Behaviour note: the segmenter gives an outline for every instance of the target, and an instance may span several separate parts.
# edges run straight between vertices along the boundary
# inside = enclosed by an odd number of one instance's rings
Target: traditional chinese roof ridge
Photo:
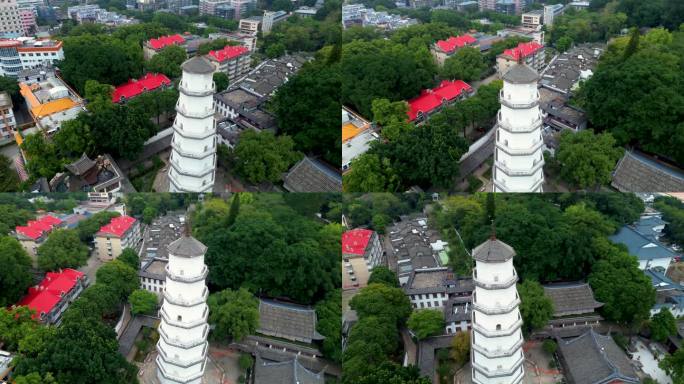
[[[241,45],[230,46],[232,45],[226,45],[223,49],[219,50],[214,50],[210,51],[208,55],[212,58],[220,62],[224,62],[224,61],[232,59],[248,52],[250,50],[246,47]]]
[[[544,46],[534,41],[525,43],[519,43],[517,47],[504,50],[505,51],[501,54],[510,58],[517,61],[520,58],[521,54],[523,58],[533,54]]]
[[[167,46],[174,44],[184,44],[185,40],[179,33],[174,35],[169,35],[151,39],[148,41],[148,45],[154,49],[159,50]]]
[[[476,42],[475,38],[468,34],[464,34],[456,37],[452,36],[445,40],[440,40],[436,42],[437,47],[438,47],[444,52],[449,53],[453,52],[456,48],[461,48],[469,44],[472,44]]]
[[[112,94],[112,102],[119,102],[123,100],[132,98],[148,91],[151,91],[163,86],[167,86],[171,84],[171,80],[164,74],[151,73],[147,73],[139,79],[131,79],[126,83],[115,88]]]
[[[35,220],[29,220],[25,226],[18,226],[14,229],[18,235],[30,238],[34,240],[38,239],[45,233],[49,232],[56,226],[61,224],[63,222],[61,220],[51,215],[47,215]]]
[[[409,107],[407,113],[410,121],[414,120],[418,117],[419,113],[426,114],[441,106],[444,102],[448,102],[453,100],[460,96],[463,92],[469,92],[473,87],[461,80],[444,80],[436,87],[432,89],[422,90],[421,95],[408,101]]]
[[[254,372],[256,383],[283,384],[324,384],[324,372],[317,373],[307,369],[300,363],[296,355],[292,360],[280,362],[270,362],[265,360],[257,353]]]
[[[342,238],[342,250],[343,254],[348,254],[359,255],[363,256],[370,240],[373,234],[373,230],[363,229],[352,229],[343,233]]]
[[[79,176],[85,174],[89,170],[96,165],[95,161],[89,158],[86,153],[83,153],[81,157],[77,160],[71,163],[66,165],[66,167],[69,171],[75,175]]]
[[[259,325],[256,331],[262,334],[301,342],[310,343],[314,340],[321,340],[325,338],[316,331],[317,318],[316,313],[314,309],[295,304],[280,302],[273,300],[261,299],[259,305]]]
[[[99,236],[109,236],[122,237],[127,230],[136,222],[136,219],[132,217],[124,215],[124,216],[115,217],[111,219],[110,223],[102,226],[96,235]]]
[[[71,291],[77,283],[79,279],[83,277],[84,273],[71,269],[65,269],[58,272],[48,272],[45,277],[38,285],[29,288],[28,294],[21,299],[17,304],[19,306],[26,306],[36,311],[32,318],[39,318],[41,314],[49,313],[60,301],[63,295]]]
[[[622,192],[645,192],[656,191],[671,192],[684,190],[684,170],[658,160],[641,152],[635,150],[625,151],[624,156],[619,160],[614,170],[611,185]]]
[[[291,192],[338,192],[342,190],[342,179],[340,174],[316,159],[306,156],[294,165],[283,177],[284,184],[284,188]]]
[[[216,69],[214,65],[206,58],[202,56],[197,56],[185,61],[181,66],[183,71],[186,72],[196,74],[206,74],[213,73]]]
[[[554,307],[554,316],[558,317],[573,314],[580,314],[593,312],[597,308],[603,306],[603,304],[595,300],[593,292],[589,284],[581,282],[575,282],[571,283],[561,283],[544,285],[544,294],[552,300]]]

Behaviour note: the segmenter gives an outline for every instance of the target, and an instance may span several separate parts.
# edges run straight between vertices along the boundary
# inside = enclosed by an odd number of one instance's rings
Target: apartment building
[[[534,41],[526,43],[520,43],[516,48],[507,49],[497,57],[497,69],[499,76],[503,76],[508,70],[512,66],[521,60],[536,71],[541,72],[545,65],[544,46],[541,44]]]
[[[125,248],[137,248],[141,239],[140,226],[139,221],[132,217],[125,215],[113,218],[108,224],[101,227],[96,234],[94,239],[96,254],[101,261],[109,261],[118,257]]]
[[[0,0],[0,37],[4,36],[7,37],[15,37],[22,36],[24,33],[21,16],[16,0]]]
[[[13,132],[16,128],[16,120],[13,111],[13,106],[11,98],[7,92],[0,92],[0,141],[13,138]]]
[[[50,65],[59,60],[64,60],[64,54],[61,41],[49,40],[41,40],[33,38],[19,37],[20,38],[5,40],[0,40],[0,72],[0,76],[18,77],[19,71],[43,66]]]
[[[229,79],[229,83],[231,83],[249,72],[251,63],[250,58],[250,52],[247,47],[240,45],[231,46],[229,45],[220,50],[210,51],[207,57],[216,67],[218,71],[226,74]]]
[[[143,55],[145,60],[150,60],[153,56],[164,48],[171,45],[183,45],[186,43],[186,39],[179,34],[174,34],[151,39],[147,41],[143,44]]]
[[[38,247],[46,240],[50,232],[62,225],[62,220],[52,215],[46,215],[34,220],[30,220],[23,226],[16,226],[14,233],[15,236],[29,256],[31,257],[34,266],[38,265],[36,256]]]
[[[373,268],[379,265],[382,261],[383,251],[377,232],[366,229],[355,229],[344,232],[342,236],[343,276],[343,289],[352,289],[365,287],[367,283]]]
[[[46,325],[60,325],[63,314],[74,300],[76,300],[88,284],[88,277],[83,273],[76,270],[67,268],[67,269],[47,273],[44,278],[38,285],[30,287],[27,294],[15,305],[20,306],[26,306],[35,311],[33,318]]]
[[[250,34],[256,35],[260,28],[262,21],[262,17],[258,16],[253,16],[245,19],[240,19],[239,24],[239,30],[241,33]]]

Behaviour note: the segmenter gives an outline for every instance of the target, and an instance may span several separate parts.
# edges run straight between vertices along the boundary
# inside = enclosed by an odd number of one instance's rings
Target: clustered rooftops
[[[470,85],[461,80],[444,80],[435,88],[422,91],[420,96],[408,101],[409,107],[407,113],[410,121],[415,120],[419,114],[427,114],[439,107],[445,102],[454,100],[465,92],[470,92],[472,89]]]
[[[16,226],[15,231],[20,235],[35,240],[39,239],[42,235],[49,232],[56,226],[60,225],[62,222],[61,220],[55,217],[50,215],[46,215],[36,220],[29,220],[26,226]]]

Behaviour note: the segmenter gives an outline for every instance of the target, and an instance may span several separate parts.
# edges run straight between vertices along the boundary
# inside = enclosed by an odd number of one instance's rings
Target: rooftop
[[[438,267],[436,268],[423,268],[412,271],[406,284],[402,287],[407,295],[445,292],[450,293],[471,293],[474,289],[474,284],[472,278],[457,278],[449,268],[445,267]]]
[[[101,227],[95,236],[106,236],[123,237],[126,232],[133,226],[137,219],[125,215],[112,218],[109,223]]]
[[[526,64],[515,64],[509,68],[503,76],[503,81],[514,84],[521,84],[536,83],[539,78],[537,72]]]
[[[203,255],[206,253],[207,247],[202,243],[193,237],[185,235],[169,244],[167,248],[169,254],[174,256],[183,257],[188,257],[190,258]]]
[[[365,253],[372,235],[373,235],[374,231],[366,229],[352,229],[354,230],[345,231],[342,235],[342,253],[347,254],[363,256]]]
[[[476,261],[487,262],[501,262],[506,261],[514,257],[516,254],[513,248],[509,245],[495,238],[491,238],[486,241],[475,248],[472,252],[472,256]]]
[[[310,343],[314,340],[322,340],[323,338],[316,330],[317,319],[315,310],[311,308],[295,304],[287,303],[264,299],[260,299],[259,308],[259,325],[256,332],[266,335],[277,337],[300,342]]]
[[[605,48],[605,44],[582,44],[574,47],[567,51],[556,56],[543,71],[539,82],[541,86],[566,94],[575,88],[580,80],[584,80],[591,76],[600,56]]]
[[[185,217],[184,212],[178,212],[172,213],[170,212],[163,216],[155,218],[147,228],[144,235],[143,258],[150,258],[168,259],[168,245],[183,235],[185,227]]]
[[[305,368],[299,361],[297,357],[289,361],[279,362],[272,362],[262,359],[258,353],[257,355],[254,369],[255,383],[283,384],[324,384],[324,372],[316,373]]]
[[[630,253],[635,256],[640,260],[649,260],[666,258],[669,259],[677,255],[658,241],[653,241],[635,230],[634,228],[627,226],[623,226],[617,233],[609,237],[612,242],[625,245]]]
[[[83,278],[84,274],[73,269],[65,269],[58,272],[47,272],[46,276],[38,285],[29,288],[28,294],[21,299],[17,304],[19,306],[26,306],[36,311],[32,318],[38,318],[43,314],[47,314],[62,300],[62,296],[71,291],[77,283],[79,279]]]
[[[163,74],[157,74],[147,73],[139,79],[132,79],[125,83],[115,88],[112,95],[112,101],[116,103],[139,95],[145,92],[154,90],[161,87],[171,85],[171,80]]]
[[[576,282],[578,283],[561,283],[544,285],[544,294],[552,300],[554,307],[554,316],[559,317],[576,314],[592,313],[596,309],[602,306],[603,304],[595,300],[591,287],[586,283]]]
[[[184,62],[181,66],[182,70],[189,73],[198,74],[206,74],[213,73],[216,68],[209,60],[202,56],[194,56]]]
[[[438,260],[438,251],[433,249],[432,244],[442,240],[438,231],[429,228],[427,218],[421,215],[414,215],[412,216],[403,216],[400,221],[395,223],[390,227],[388,227],[386,236],[389,238],[392,246],[387,252],[393,252],[398,262],[398,276],[405,276],[410,275],[412,271],[427,268],[433,268],[442,266]]]
[[[227,44],[223,49],[219,50],[214,50],[210,51],[208,55],[219,62],[224,62],[224,61],[232,59],[249,52],[249,50],[247,47],[240,45],[236,45],[232,46]]]
[[[291,192],[338,192],[342,190],[342,178],[339,172],[311,157],[306,156],[298,162],[287,172],[283,178],[285,189]]]
[[[618,382],[629,383],[641,383],[630,361],[620,347],[613,341],[612,337],[598,334],[591,329],[579,337],[567,341],[558,340],[559,352],[562,356],[569,382],[577,384],[588,384]]]
[[[173,34],[175,35],[160,36],[162,37],[150,39],[147,43],[149,46],[155,50],[160,50],[169,45],[175,44],[179,45],[185,43],[185,39],[179,34]]]
[[[472,36],[468,34],[464,34],[456,37],[452,36],[445,40],[440,40],[435,43],[438,48],[442,51],[446,53],[451,53],[457,49],[476,42],[476,39]]]
[[[410,121],[414,120],[421,114],[428,114],[432,111],[441,106],[446,102],[450,102],[460,96],[465,92],[469,92],[472,90],[471,86],[461,80],[444,80],[436,87],[432,89],[423,90],[420,96],[408,101],[409,107],[407,113]]]
[[[168,263],[167,259],[154,258],[154,259],[149,260],[143,265],[138,274],[140,277],[144,277],[153,279],[158,280],[165,280],[166,276],[166,267]]]
[[[301,68],[309,59],[308,57],[299,55],[285,55],[278,58],[266,60],[258,65],[253,69],[244,77],[229,86],[229,89],[239,88],[251,93],[259,97],[269,97],[283,84]]]
[[[628,150],[625,154],[618,162],[614,171],[611,185],[621,192],[639,192],[662,191],[680,191],[684,190],[684,170],[675,166],[636,150]]]
[[[17,234],[20,238],[26,238],[34,240],[38,240],[42,235],[51,231],[55,227],[61,224],[63,222],[54,216],[50,215],[46,215],[36,220],[31,220],[24,226],[17,226],[15,230]]]
[[[504,50],[502,54],[506,58],[517,61],[522,54],[523,58],[530,56],[538,51],[544,47],[540,44],[534,41],[525,43],[519,43],[517,47]]]

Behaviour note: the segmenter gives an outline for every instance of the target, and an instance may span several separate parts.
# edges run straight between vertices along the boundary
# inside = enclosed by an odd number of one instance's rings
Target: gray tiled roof
[[[72,173],[79,176],[91,169],[96,165],[95,161],[91,160],[84,152],[81,157],[77,160],[70,164],[66,164],[66,168]]]
[[[473,260],[487,262],[501,262],[506,261],[515,256],[515,252],[513,248],[507,244],[495,238],[493,239],[489,239],[475,248],[472,253]]]
[[[613,173],[612,186],[622,192],[651,192],[655,191],[664,192],[684,191],[684,171],[656,160],[636,151],[627,151],[617,165]]]
[[[640,383],[635,371],[626,355],[617,345],[610,336],[604,336],[590,330],[580,336],[568,341],[559,340],[559,351],[566,369],[566,373],[569,382],[576,384],[596,384],[613,382],[613,380],[628,383]]]
[[[310,343],[314,340],[320,340],[324,338],[316,330],[317,319],[315,310],[295,304],[285,303],[262,299],[259,305],[259,325],[257,332],[265,335],[277,337],[300,342]]]
[[[324,375],[322,372],[316,373],[306,369],[301,364],[296,357],[292,360],[283,362],[269,362],[263,359],[257,354],[255,366],[255,384],[324,384]]]
[[[628,249],[629,253],[635,256],[640,260],[647,260],[671,258],[677,255],[659,242],[655,242],[639,233],[631,227],[624,226],[615,234],[610,236],[609,239],[613,242],[619,244],[624,244]]]
[[[503,76],[503,80],[510,83],[517,84],[536,83],[539,77],[536,71],[527,65],[525,64],[516,64],[511,67]]]
[[[580,314],[591,313],[597,308],[601,307],[603,304],[595,300],[591,287],[586,283],[565,283],[561,284],[550,284],[544,286],[544,294],[552,300],[554,307],[554,316],[557,317]]]
[[[208,60],[202,56],[196,56],[182,63],[182,70],[190,73],[199,74],[204,74],[213,73],[216,69],[214,65]]]
[[[342,179],[340,174],[318,161],[306,156],[293,166],[284,176],[284,188],[291,192],[340,192],[342,189]]]
[[[207,247],[193,237],[189,236],[183,236],[170,244],[169,244],[167,248],[169,254],[176,256],[183,257],[192,257],[204,255],[207,249]]]

